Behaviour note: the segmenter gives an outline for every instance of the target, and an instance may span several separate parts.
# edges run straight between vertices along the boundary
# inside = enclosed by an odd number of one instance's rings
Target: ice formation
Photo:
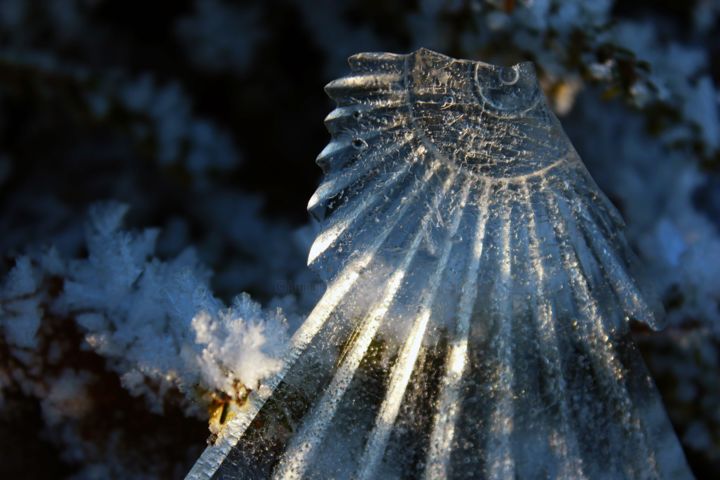
[[[327,175],[310,202],[309,210],[324,222],[308,261],[327,280],[327,291],[293,338],[280,372],[250,394],[248,403],[198,461],[187,478],[561,478],[691,478],[684,456],[641,358],[629,337],[630,318],[657,328],[660,313],[639,285],[620,216],[594,183],[545,101],[529,62],[507,67],[454,59],[422,48],[412,54],[364,53],[350,57],[351,75],[329,83],[325,90],[339,105],[325,120],[333,139],[317,159]]]

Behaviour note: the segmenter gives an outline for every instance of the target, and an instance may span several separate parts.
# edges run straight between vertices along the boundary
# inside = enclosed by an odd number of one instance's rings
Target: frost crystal
[[[88,258],[63,262],[53,249],[38,258],[19,257],[0,290],[0,328],[13,359],[18,358],[23,370],[14,370],[15,361],[0,367],[0,401],[2,397],[4,377],[13,378],[25,391],[50,390],[43,394],[45,414],[51,418],[59,405],[71,404],[69,391],[79,391],[79,384],[89,383],[88,377],[70,372],[68,378],[58,380],[64,387],[53,384],[48,387],[42,384],[54,378],[56,368],[43,376],[36,373],[48,344],[58,353],[47,354],[51,363],[58,363],[66,347],[62,336],[52,334],[58,319],[73,318],[82,335],[83,345],[107,360],[108,369],[119,374],[123,386],[134,395],[144,397],[151,409],[162,410],[165,392],[182,393],[180,401],[188,414],[201,414],[201,401],[210,395],[236,399],[239,390],[255,388],[260,380],[280,370],[280,358],[287,343],[288,324],[280,308],[265,311],[246,294],[240,295],[228,309],[209,292],[207,273],[190,249],[167,262],[154,258],[157,230],[149,229],[135,233],[120,229],[127,207],[118,203],[97,204],[91,211],[87,232]],[[58,291],[50,292],[53,283],[59,284]]]
[[[629,337],[628,318],[658,328],[658,313],[634,276],[633,255],[622,233],[624,222],[590,177],[539,90],[531,63],[505,67],[451,58],[423,49],[408,55],[362,53],[349,58],[353,75],[331,82],[325,89],[339,106],[325,119],[333,139],[317,159],[327,176],[311,200],[308,209],[324,223],[311,249],[309,263],[325,277],[329,288],[292,339],[290,350],[278,373],[251,394],[246,409],[232,419],[189,474],[189,478],[465,478],[691,478],[685,459],[640,355]]]

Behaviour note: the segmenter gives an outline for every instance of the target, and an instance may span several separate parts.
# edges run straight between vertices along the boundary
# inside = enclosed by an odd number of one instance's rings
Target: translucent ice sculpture
[[[684,456],[640,355],[629,337],[628,320],[635,319],[657,328],[657,318],[631,273],[632,254],[622,234],[623,221],[590,177],[542,95],[530,63],[506,67],[452,58],[423,49],[410,54],[364,53],[350,57],[351,75],[329,83],[325,90],[339,105],[325,120],[333,139],[317,159],[327,175],[309,203],[309,210],[324,222],[308,260],[328,281],[327,291],[295,335],[281,372],[251,394],[248,403],[200,458],[188,478],[357,478],[618,479],[691,478]]]

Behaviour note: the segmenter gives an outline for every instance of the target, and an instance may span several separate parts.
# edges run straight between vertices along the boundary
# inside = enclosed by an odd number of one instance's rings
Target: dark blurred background
[[[535,60],[547,95],[592,173],[626,218],[630,241],[657,278],[669,315],[669,329],[657,334],[638,329],[636,335],[697,478],[715,478],[720,469],[720,233],[720,124],[718,117],[720,70],[720,2],[714,0],[668,1],[453,0],[377,1],[85,0],[0,0],[0,249],[3,277],[9,274],[20,255],[29,255],[37,269],[41,251],[53,244],[60,259],[87,258],[86,226],[88,207],[111,199],[128,205],[127,229],[160,228],[154,256],[170,260],[192,245],[201,263],[214,272],[209,286],[225,302],[243,290],[264,305],[281,304],[300,319],[317,297],[318,281],[303,265],[314,230],[304,208],[321,175],[313,160],[329,139],[321,121],[333,106],[321,87],[346,71],[345,57],[359,51],[408,52],[422,45],[454,56],[500,63]],[[172,385],[150,400],[127,389],[122,372],[107,366],[112,356],[92,347],[72,315],[44,315],[37,335],[66,335],[62,355],[0,337],[0,477],[155,478],[182,477],[201,450],[207,434],[207,413],[188,410]],[[44,295],[52,300],[63,287],[63,273],[43,276]],[[68,378],[68,368],[74,378],[94,378],[78,390]]]

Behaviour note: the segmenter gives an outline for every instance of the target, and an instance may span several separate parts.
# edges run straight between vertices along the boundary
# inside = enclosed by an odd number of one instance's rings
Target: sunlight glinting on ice
[[[490,208],[489,202],[490,188],[489,183],[481,183],[478,188],[482,191],[477,207],[479,211],[478,220],[472,250],[472,256],[462,288],[462,294],[459,305],[455,335],[451,341],[446,370],[442,384],[431,436],[425,474],[426,479],[442,478],[447,477],[447,471],[453,438],[460,407],[459,402],[461,381],[467,359],[468,338],[470,327],[470,322],[477,293],[477,284],[478,272],[485,239],[485,229]]]
[[[515,477],[515,467],[510,444],[510,437],[514,428],[513,400],[515,384],[513,366],[513,343],[511,338],[513,322],[510,293],[510,285],[512,281],[510,238],[511,208],[507,202],[501,213],[502,229],[500,271],[497,279],[492,308],[499,310],[492,313],[499,328],[492,342],[497,344],[495,355],[499,364],[496,373],[497,379],[492,385],[495,407],[490,417],[489,432],[486,449],[488,468],[488,478],[500,480]],[[507,195],[507,185],[501,189],[500,195]]]
[[[583,471],[582,460],[575,433],[570,426],[570,414],[567,399],[568,391],[564,376],[558,345],[559,341],[555,321],[555,314],[552,301],[546,297],[545,286],[545,270],[540,256],[541,250],[535,211],[532,205],[531,194],[526,183],[523,183],[521,192],[528,222],[529,249],[533,272],[535,272],[535,283],[536,291],[534,301],[538,303],[534,317],[537,324],[537,331],[546,352],[544,366],[548,371],[549,382],[553,382],[552,390],[557,401],[560,415],[560,421],[559,430],[551,432],[550,444],[555,450],[560,462],[559,478],[583,480],[586,476]]]
[[[427,211],[401,265],[393,274],[387,283],[383,297],[374,307],[360,326],[359,332],[349,352],[336,372],[332,381],[297,433],[273,473],[273,478],[286,480],[301,478],[319,443],[323,440],[325,432],[332,421],[340,401],[351,381],[375,334],[401,286],[406,272],[419,248],[429,221],[433,213],[452,185],[456,174],[451,170],[441,189],[437,191],[432,204],[433,208]]]
[[[598,304],[591,295],[577,255],[568,243],[565,222],[559,211],[555,198],[551,195],[543,195],[550,215],[557,219],[553,224],[559,244],[563,263],[579,309],[582,315],[578,325],[594,347],[591,352],[596,368],[606,370],[600,373],[600,379],[606,392],[622,413],[623,417],[622,423],[635,440],[638,451],[635,455],[638,460],[648,465],[655,476],[659,477],[654,453],[647,446],[640,419],[631,401],[626,385],[626,371],[617,357],[600,313]],[[631,465],[625,464],[626,474],[636,478],[638,474]],[[613,378],[607,378],[609,374]]]
[[[375,427],[371,434],[360,462],[360,471],[356,478],[363,479],[374,478],[376,469],[385,451],[386,443],[396,419],[404,395],[419,353],[428,322],[432,313],[431,309],[436,297],[453,245],[452,238],[456,233],[462,219],[468,195],[470,191],[470,180],[466,180],[454,216],[453,220],[448,232],[443,251],[438,261],[436,268],[429,281],[429,290],[425,295],[420,309],[420,313],[413,324],[407,339],[392,371],[387,392],[376,421]]]
[[[589,245],[598,257],[602,267],[606,272],[617,298],[621,301],[626,312],[632,312],[637,318],[654,327],[657,323],[653,313],[642,297],[635,280],[631,278],[618,262],[617,255],[604,236],[593,222],[584,221],[578,228],[584,228],[588,230],[586,237],[590,243]],[[574,214],[577,219],[589,218],[589,213],[586,206],[579,200],[570,202]]]

